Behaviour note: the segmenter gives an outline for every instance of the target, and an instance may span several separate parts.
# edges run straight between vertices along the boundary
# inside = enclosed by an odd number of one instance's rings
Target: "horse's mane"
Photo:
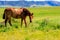
[[[29,10],[27,8],[23,8],[23,12],[24,12],[28,15],[30,15],[31,14]]]

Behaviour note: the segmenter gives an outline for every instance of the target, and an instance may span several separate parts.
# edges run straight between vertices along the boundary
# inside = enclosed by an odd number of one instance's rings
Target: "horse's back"
[[[16,9],[18,8],[14,9],[14,12],[19,15],[23,12],[23,9]]]
[[[18,15],[22,13],[23,12],[23,8],[6,8],[5,11],[9,12],[10,11],[14,14],[18,14]]]

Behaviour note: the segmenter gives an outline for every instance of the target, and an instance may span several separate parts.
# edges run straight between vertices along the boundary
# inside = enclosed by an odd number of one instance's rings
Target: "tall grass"
[[[27,16],[27,20],[26,18],[28,25],[28,26],[26,29],[23,22],[23,25],[21,29],[21,24],[20,26],[21,22],[20,19],[16,19],[12,18],[12,26],[9,25],[9,23],[7,23],[7,27],[4,26],[4,22],[3,21],[5,20],[2,19],[3,13],[5,8],[0,8],[0,14],[1,12],[0,17],[0,40],[60,40],[60,8],[59,10],[60,7],[40,7],[36,8],[26,8],[28,9],[32,12],[34,13],[33,22],[29,24],[29,20]]]

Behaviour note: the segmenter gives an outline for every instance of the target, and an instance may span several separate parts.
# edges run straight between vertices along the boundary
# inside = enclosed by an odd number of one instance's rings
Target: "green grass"
[[[37,7],[39,8],[33,7],[35,8],[28,8],[26,9],[31,10],[29,11],[34,13],[33,21],[30,25],[29,23],[29,19],[27,16],[27,20],[28,26],[29,27],[25,28],[24,23],[22,29],[20,23],[21,23],[20,19],[13,19],[12,17],[12,22],[13,26],[11,26],[8,24],[7,23],[7,27],[5,27],[3,21],[4,21],[2,17],[4,12],[4,9],[6,8],[0,8],[0,40],[60,40],[60,7]]]

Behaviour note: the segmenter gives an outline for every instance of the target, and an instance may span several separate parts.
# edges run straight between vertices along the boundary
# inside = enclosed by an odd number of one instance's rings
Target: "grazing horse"
[[[11,17],[18,19],[21,18],[21,26],[22,28],[22,24],[24,20],[25,26],[26,28],[27,26],[26,19],[27,15],[28,17],[29,15],[30,23],[32,22],[33,14],[34,13],[30,13],[30,11],[26,8],[7,8],[4,10],[3,19],[5,19],[5,27],[8,20],[9,23],[11,27],[12,26],[11,21]]]

